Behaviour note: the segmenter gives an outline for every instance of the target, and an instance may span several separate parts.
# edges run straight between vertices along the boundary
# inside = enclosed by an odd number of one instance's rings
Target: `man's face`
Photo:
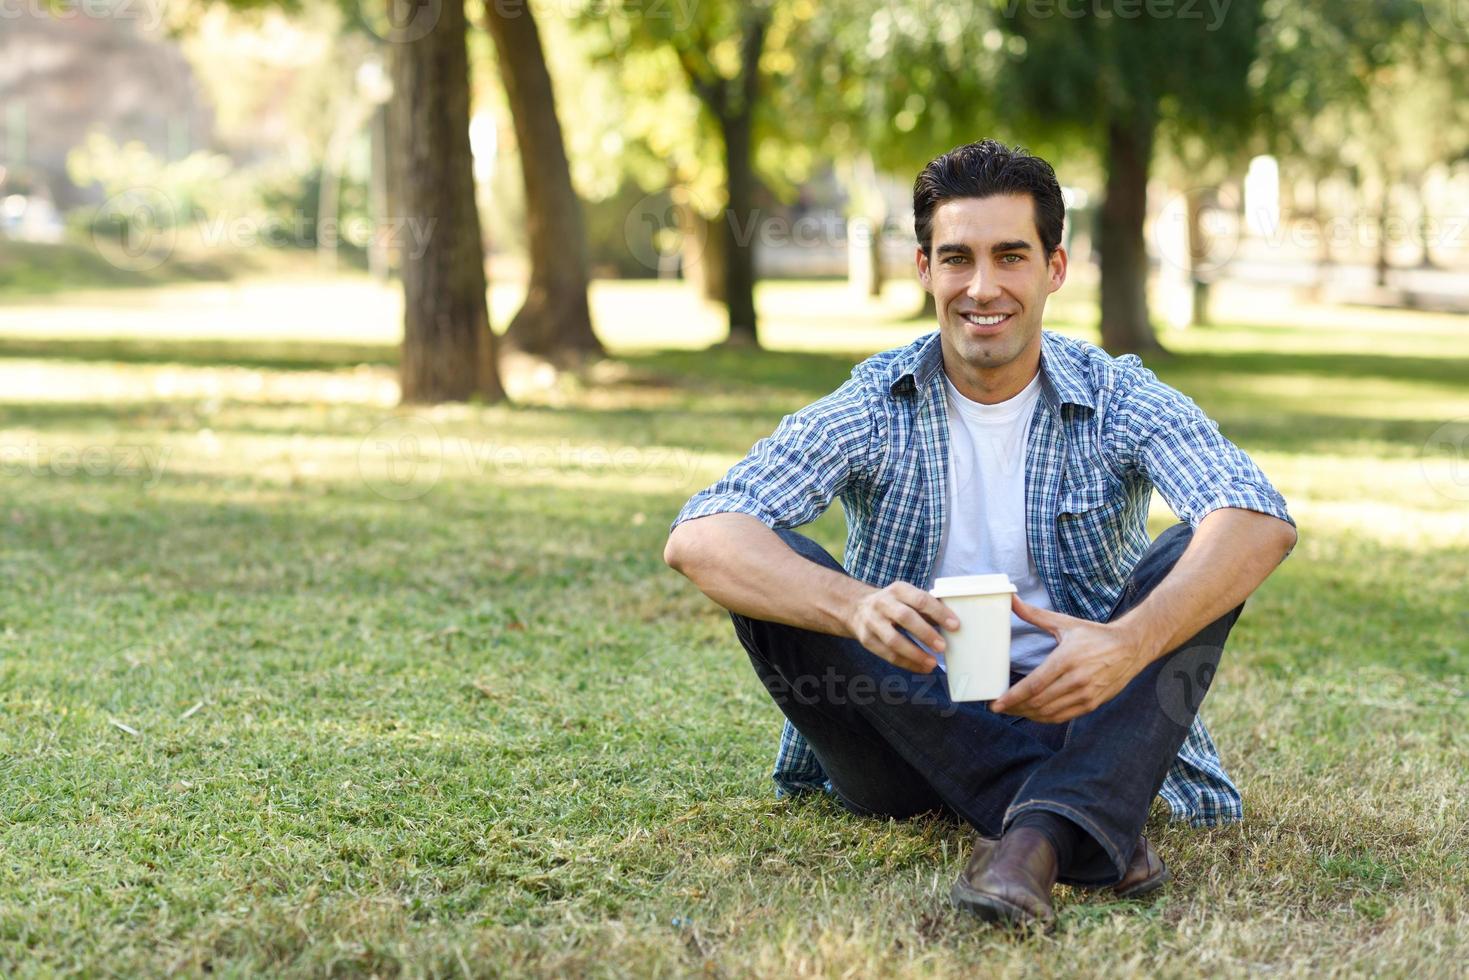
[[[1033,199],[1028,193],[945,200],[934,210],[931,259],[918,249],[917,259],[921,283],[934,294],[945,353],[958,359],[968,370],[981,374],[1007,366],[1033,348],[1038,351],[1045,300],[1065,282],[1066,254],[1060,247],[1047,258],[1035,223]]]

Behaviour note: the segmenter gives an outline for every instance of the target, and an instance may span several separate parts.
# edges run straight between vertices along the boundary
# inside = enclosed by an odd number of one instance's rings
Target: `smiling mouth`
[[[983,328],[994,328],[1004,323],[1014,315],[1008,313],[983,315],[970,312],[960,314],[967,323]]]

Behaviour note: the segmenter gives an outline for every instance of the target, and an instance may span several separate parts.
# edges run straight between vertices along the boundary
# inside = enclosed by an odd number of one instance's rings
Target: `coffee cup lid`
[[[1018,591],[1005,573],[942,577],[935,580],[931,594],[939,598],[991,594],[1014,593]]]

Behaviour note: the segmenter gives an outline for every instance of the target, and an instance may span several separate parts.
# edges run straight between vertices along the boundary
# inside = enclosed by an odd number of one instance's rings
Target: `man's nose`
[[[983,268],[977,265],[966,290],[966,295],[978,304],[984,304],[999,298],[1000,292],[993,270]]]

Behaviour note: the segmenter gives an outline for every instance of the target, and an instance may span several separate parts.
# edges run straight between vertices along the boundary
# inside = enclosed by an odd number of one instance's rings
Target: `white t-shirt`
[[[1039,372],[1021,392],[1004,402],[988,405],[975,402],[962,395],[945,374],[950,440],[946,520],[939,550],[936,577],[1005,572],[1025,602],[1050,610],[1050,600],[1029,551],[1026,532],[1025,461],[1029,427],[1040,392]],[[1024,674],[1034,669],[1057,644],[1050,634],[1012,614],[1011,668]],[[942,666],[942,655],[934,654]]]

